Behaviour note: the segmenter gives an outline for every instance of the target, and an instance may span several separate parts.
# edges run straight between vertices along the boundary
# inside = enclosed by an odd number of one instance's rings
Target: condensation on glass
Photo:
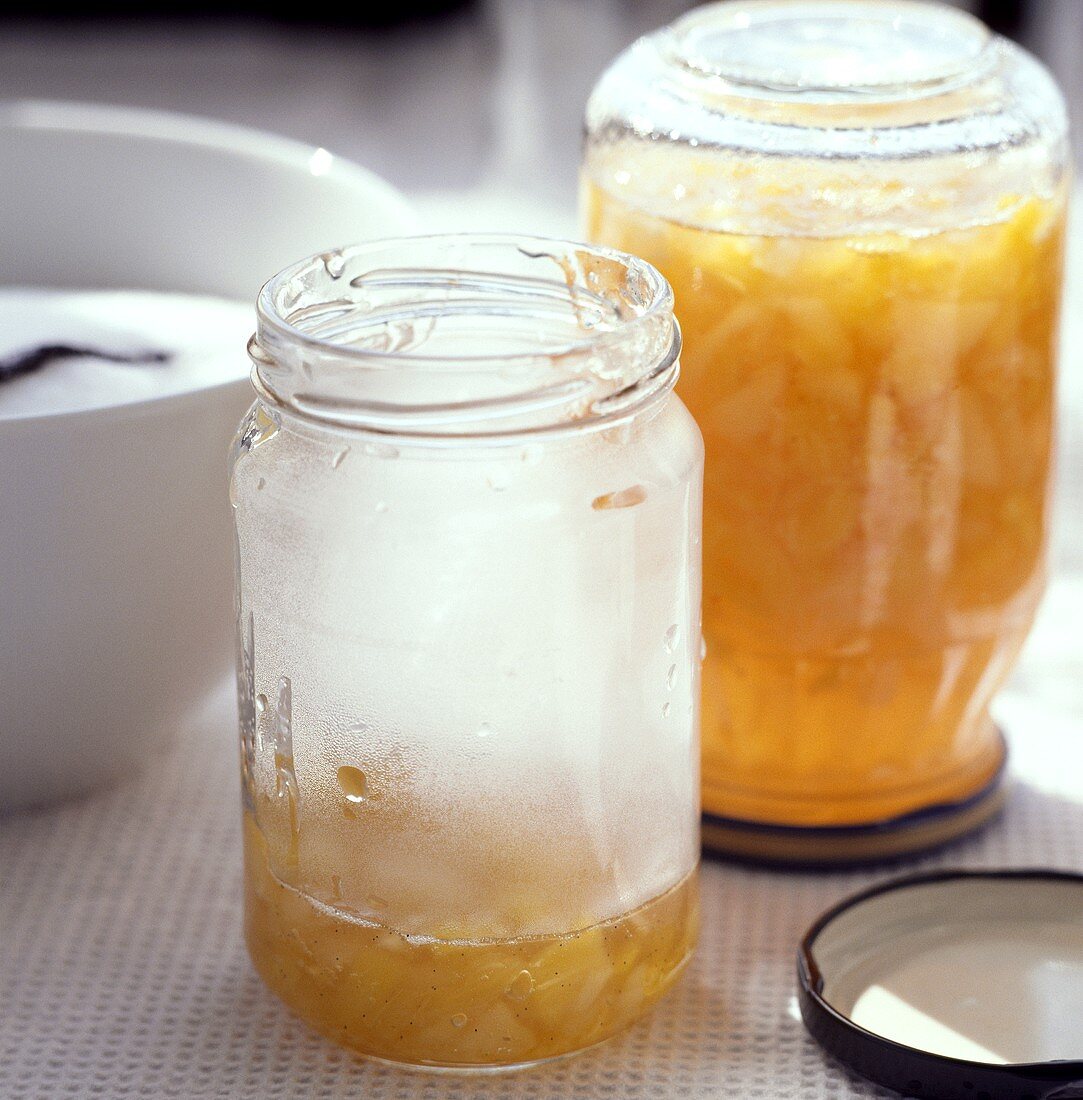
[[[673,982],[693,952],[697,923],[701,438],[673,389],[680,343],[669,286],[650,265],[608,250],[545,240],[466,236],[381,242],[316,256],[280,274],[262,290],[251,352],[257,398],[235,440],[230,491],[237,529],[238,657],[248,947],[259,973],[286,1003],[327,1035],[364,1054],[402,1063],[468,1069],[533,1063],[600,1042],[642,1014]]]
[[[680,391],[706,437],[703,803],[719,846],[780,858],[843,859],[927,845],[972,827],[994,810],[1005,749],[988,710],[1028,631],[1045,579],[1053,394],[1068,169],[1065,106],[1050,76],[1035,60],[964,13],[930,4],[767,1],[706,6],[629,48],[603,76],[589,103],[581,210],[588,238],[637,253],[658,266],[673,286],[686,349]]]

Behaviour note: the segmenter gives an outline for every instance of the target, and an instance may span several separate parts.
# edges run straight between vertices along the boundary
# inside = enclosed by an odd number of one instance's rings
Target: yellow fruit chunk
[[[278,880],[270,869],[267,843],[252,816],[244,814],[246,940],[254,964],[268,985],[299,1015],[330,1038],[360,1053],[402,1063],[444,1067],[509,1066],[547,1059],[595,1044],[628,1026],[656,1002],[678,977],[691,955],[698,932],[698,897],[696,873],[630,914],[558,935],[507,940],[409,937],[321,903]]]
[[[679,392],[700,425],[705,440],[704,553],[703,789],[705,809],[725,816],[798,825],[873,822],[977,790],[995,770],[1000,751],[986,711],[1029,626],[1042,585],[1047,524],[1056,341],[1065,216],[1064,197],[1005,195],[993,223],[930,233],[878,232],[867,236],[815,237],[786,231],[793,213],[766,182],[756,208],[749,180],[729,189],[747,198],[747,218],[779,219],[780,235],[746,235],[709,228],[716,212],[732,230],[735,209],[716,210],[714,196],[726,190],[734,165],[651,151],[625,159],[626,176],[650,186],[651,174],[683,172],[682,222],[656,216],[585,175],[581,196],[587,238],[643,256],[670,279],[684,339]],[[914,199],[914,217],[935,207],[935,193]],[[694,218],[697,187],[706,197]]]

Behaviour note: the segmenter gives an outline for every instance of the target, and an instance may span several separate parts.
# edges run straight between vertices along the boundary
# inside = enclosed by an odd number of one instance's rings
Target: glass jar
[[[250,345],[257,399],[241,426],[233,451],[231,489],[237,533],[238,659],[248,949],[260,974],[287,1004],[326,1035],[364,1054],[399,1063],[461,1069],[523,1065],[594,1045],[634,1020],[670,986],[691,956],[697,932],[701,438],[691,417],[673,394],[680,343],[669,286],[653,267],[613,251],[538,239],[452,236],[382,242],[319,255],[280,273],[259,294],[257,332]]]
[[[588,105],[581,211],[588,238],[644,256],[671,281],[686,342],[680,392],[704,432],[707,455],[704,507],[705,626],[703,787],[705,843],[765,858],[841,861],[929,846],[972,828],[996,810],[1005,746],[989,715],[989,702],[1013,665],[1044,587],[1054,379],[1068,172],[1065,106],[1049,75],[1032,57],[960,11],[927,4],[763,0],[706,6],[629,48],[602,77]]]

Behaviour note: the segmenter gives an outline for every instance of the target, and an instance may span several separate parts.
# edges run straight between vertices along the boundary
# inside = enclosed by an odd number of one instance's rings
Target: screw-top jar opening
[[[262,397],[287,412],[335,426],[423,438],[486,437],[610,424],[633,415],[671,389],[676,379],[680,341],[669,284],[652,265],[611,249],[542,238],[457,234],[378,241],[316,255],[282,271],[264,286],[257,301],[258,329],[249,347],[254,366],[253,383]]]
[[[994,38],[982,22],[962,11],[920,2],[856,3],[851,0],[750,0],[703,6],[676,22],[671,28],[664,49],[672,62],[695,76],[728,82],[743,94],[773,98],[816,98],[831,102],[874,99],[881,102],[940,94],[981,77],[995,64]]]

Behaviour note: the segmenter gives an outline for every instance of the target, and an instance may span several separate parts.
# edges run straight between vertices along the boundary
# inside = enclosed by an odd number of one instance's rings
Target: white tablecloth
[[[14,1100],[74,1097],[292,1098],[359,1097],[374,1100],[504,1097],[540,1100],[708,1097],[775,1100],[887,1096],[830,1063],[803,1031],[794,1002],[794,953],[800,934],[816,915],[839,898],[891,873],[947,866],[1083,868],[1083,384],[1077,349],[1083,349],[1083,299],[1074,291],[1069,298],[1056,573],[1022,665],[997,707],[1012,746],[1012,787],[1006,814],[977,837],[904,867],[826,874],[771,873],[708,861],[703,870],[704,921],[700,950],[687,976],[652,1016],[623,1037],[580,1057],[512,1077],[458,1078],[405,1073],[360,1061],[311,1033],[266,991],[248,964],[240,935],[239,804],[232,687],[224,683],[179,732],[173,752],[126,785],[62,807],[0,818],[0,1096]]]

